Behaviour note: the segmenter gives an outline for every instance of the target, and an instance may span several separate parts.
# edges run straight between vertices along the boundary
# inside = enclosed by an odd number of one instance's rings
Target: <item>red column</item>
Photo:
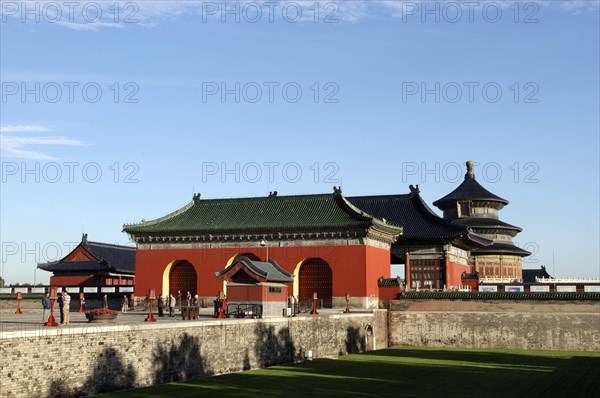
[[[410,261],[410,255],[407,251],[407,253],[405,253],[405,280],[406,288],[407,290],[411,290],[412,282],[411,272]]]
[[[443,264],[445,271],[445,284],[447,288],[450,288],[450,282],[451,282],[449,266],[449,255],[447,251],[444,251],[444,264]]]

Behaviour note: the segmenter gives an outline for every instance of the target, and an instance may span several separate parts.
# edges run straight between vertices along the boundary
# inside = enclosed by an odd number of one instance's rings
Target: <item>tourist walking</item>
[[[158,316],[160,317],[164,317],[164,303],[163,299],[162,294],[159,294],[158,299],[158,305],[157,303],[158,309]]]
[[[50,313],[51,306],[51,302],[49,298],[49,293],[46,293],[44,297],[42,298],[43,314],[43,321],[45,324],[48,320]],[[48,312],[48,315],[45,314]]]
[[[169,298],[169,317],[174,317],[174,311],[176,304],[176,298],[171,294]]]
[[[126,294],[125,296],[124,294],[122,302],[122,307],[121,311],[122,313],[126,313],[129,306],[129,301]]]
[[[61,324],[65,325],[69,325],[70,319],[70,304],[71,298],[69,294],[65,291],[64,290],[62,294],[63,302],[63,313],[62,318],[63,320]]]

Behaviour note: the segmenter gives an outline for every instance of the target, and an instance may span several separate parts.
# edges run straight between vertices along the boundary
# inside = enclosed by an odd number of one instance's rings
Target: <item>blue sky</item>
[[[121,2],[118,14],[112,2],[81,2],[70,9],[65,2],[2,2],[0,32],[2,160],[1,210],[2,274],[8,283],[49,281],[47,272],[34,272],[36,262],[61,258],[88,232],[90,240],[128,244],[122,224],[159,217],[186,204],[197,191],[205,198],[267,195],[272,189],[282,194],[327,193],[340,184],[345,195],[407,193],[409,184],[418,184],[428,204],[453,190],[463,180],[465,160],[477,161],[476,176],[486,188],[510,201],[500,218],[523,228],[515,242],[535,253],[523,267],[545,265],[559,276],[599,278],[599,1],[500,1],[458,2],[433,1],[243,2]]]

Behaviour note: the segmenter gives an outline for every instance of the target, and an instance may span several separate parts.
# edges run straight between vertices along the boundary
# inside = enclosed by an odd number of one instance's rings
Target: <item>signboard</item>
[[[8,292],[8,294],[12,293],[12,288],[0,288],[0,293],[7,294]]]
[[[119,291],[123,293],[132,293],[133,291],[133,287],[119,287]]]
[[[497,286],[495,285],[490,285],[486,286],[480,285],[479,287],[479,291],[482,292],[497,292]]]
[[[79,293],[80,289],[79,287],[67,287],[66,290],[69,293]]]
[[[98,292],[98,288],[96,287],[84,287],[83,289],[84,293],[96,293]]]
[[[530,292],[549,292],[550,290],[550,286],[548,285],[530,285]]]
[[[559,292],[576,292],[576,286],[574,285],[557,285],[556,287],[556,291]]]
[[[14,293],[28,293],[28,288],[26,287],[15,287],[14,289]]]
[[[589,285],[585,285],[584,288],[584,292],[590,292],[600,293],[600,286]]]
[[[104,293],[115,293],[116,289],[115,287],[101,287],[101,292]]]
[[[509,285],[505,286],[505,292],[522,292],[524,291],[524,287],[522,286],[518,286]]]
[[[31,293],[45,293],[45,288],[43,287],[35,287],[31,289]]]

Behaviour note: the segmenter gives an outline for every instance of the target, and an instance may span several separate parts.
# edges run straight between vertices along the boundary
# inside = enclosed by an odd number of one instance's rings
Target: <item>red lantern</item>
[[[80,292],[79,297],[80,303],[80,307],[79,312],[84,312],[85,310],[84,305],[85,299],[84,292]]]
[[[313,294],[313,309],[310,313],[310,314],[317,315],[318,313],[317,308],[317,304],[318,296],[316,290]]]
[[[145,320],[145,322],[156,322],[156,320],[153,316],[152,311],[152,305],[154,300],[156,299],[155,290],[151,289],[148,293],[149,307],[149,312],[148,316]]]
[[[47,322],[43,325],[46,326],[58,326],[58,324],[55,319],[53,314],[54,306],[55,303],[57,299],[57,288],[55,287],[51,287],[50,290],[50,296],[51,306],[50,315]]]
[[[20,305],[22,298],[22,294],[21,292],[17,292],[17,301],[18,305],[15,314],[22,314],[22,311]]]

